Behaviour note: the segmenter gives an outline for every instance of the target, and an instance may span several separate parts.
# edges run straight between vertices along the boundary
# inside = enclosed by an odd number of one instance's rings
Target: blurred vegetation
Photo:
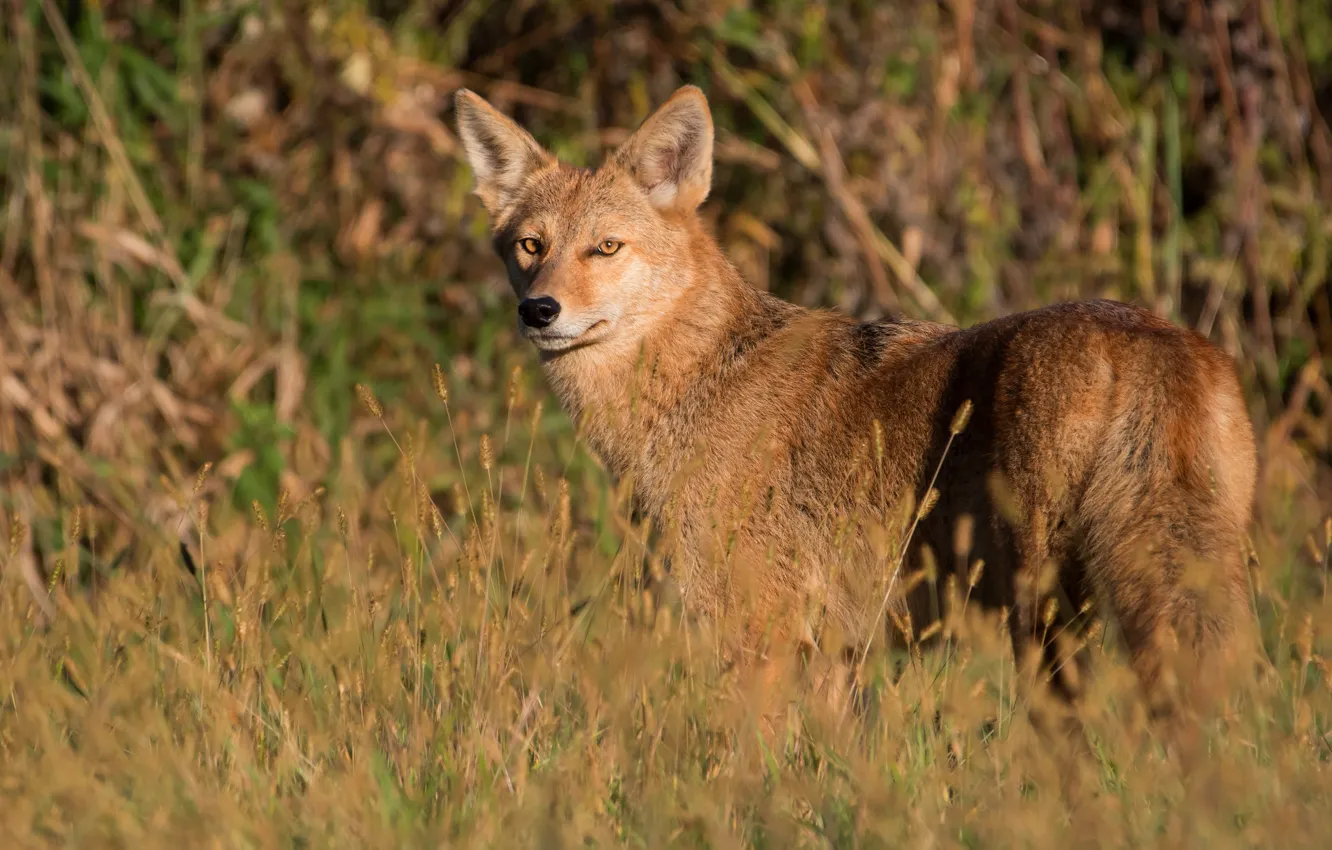
[[[581,843],[647,846],[1143,845],[1320,845],[1332,828],[1328,605],[1332,315],[1332,12],[1322,0],[1008,0],[557,2],[467,0],[287,3],[7,0],[0,51],[0,542],[0,832],[22,845],[116,846],[203,840],[226,846]],[[875,712],[854,730],[797,704],[783,750],[767,749],[711,644],[637,596],[634,578],[657,566],[624,496],[585,453],[514,332],[512,303],[451,125],[451,92],[474,87],[570,162],[593,164],[681,83],[704,87],[718,127],[716,184],[704,214],[749,280],[803,304],[971,322],[1064,299],[1105,295],[1143,304],[1207,334],[1237,358],[1261,438],[1263,475],[1254,535],[1254,599],[1277,678],[1238,686],[1235,712],[1210,726],[1211,759],[1186,767],[1160,755],[1110,644],[1087,719],[1098,747],[1091,781],[1077,793],[1061,789],[1012,691],[1012,666],[983,620],[950,623],[959,654],[913,656],[900,682],[872,657]]]

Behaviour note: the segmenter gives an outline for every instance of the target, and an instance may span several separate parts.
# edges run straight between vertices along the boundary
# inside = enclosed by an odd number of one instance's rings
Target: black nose
[[[560,304],[553,298],[548,296],[533,298],[528,298],[521,301],[518,307],[518,311],[523,323],[532,328],[545,328],[555,321],[561,310]]]

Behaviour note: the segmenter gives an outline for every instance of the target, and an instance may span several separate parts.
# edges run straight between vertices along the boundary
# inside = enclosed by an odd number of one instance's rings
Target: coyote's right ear
[[[617,163],[628,170],[647,191],[652,204],[662,212],[691,213],[707,196],[711,184],[714,130],[706,97],[696,86],[683,86],[645,122],[615,153]]]
[[[524,130],[470,90],[460,89],[455,96],[459,134],[476,181],[475,193],[492,216],[498,216],[512,205],[526,178],[532,173],[553,163],[554,157],[546,151]]]

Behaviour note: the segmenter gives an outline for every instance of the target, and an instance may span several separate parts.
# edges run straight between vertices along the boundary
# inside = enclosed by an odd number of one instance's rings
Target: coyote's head
[[[460,90],[456,97],[459,133],[476,180],[476,192],[490,214],[494,240],[518,299],[519,326],[524,335],[548,355],[608,342],[635,347],[653,325],[670,314],[689,276],[691,233],[697,229],[696,209],[709,193],[712,165],[713,127],[706,99],[698,88],[681,87],[597,170],[580,169],[561,163],[516,124],[471,91]]]

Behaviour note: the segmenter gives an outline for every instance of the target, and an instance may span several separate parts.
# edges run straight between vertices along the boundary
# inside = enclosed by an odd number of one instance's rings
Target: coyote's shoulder
[[[632,482],[637,498],[673,546],[672,569],[693,612],[718,616],[743,611],[751,628],[815,642],[828,622],[855,647],[868,640],[889,575],[962,573],[977,580],[976,601],[1009,612],[1014,641],[1051,632],[1036,625],[1055,609],[1054,633],[1076,634],[1093,599],[1117,616],[1144,679],[1154,681],[1171,633],[1198,648],[1221,645],[1235,632],[1245,606],[1243,540],[1252,505],[1256,463],[1252,431],[1231,360],[1202,337],[1136,307],[1105,301],[1060,304],[964,329],[910,320],[859,322],[840,314],[806,309],[757,291],[741,280],[695,212],[711,185],[712,124],[702,93],[687,87],[657,111],[604,166],[593,171],[563,166],[521,129],[469,92],[458,97],[460,131],[519,304],[520,328],[538,349],[551,385],[612,473]],[[917,628],[942,613],[936,583],[893,603]]]

